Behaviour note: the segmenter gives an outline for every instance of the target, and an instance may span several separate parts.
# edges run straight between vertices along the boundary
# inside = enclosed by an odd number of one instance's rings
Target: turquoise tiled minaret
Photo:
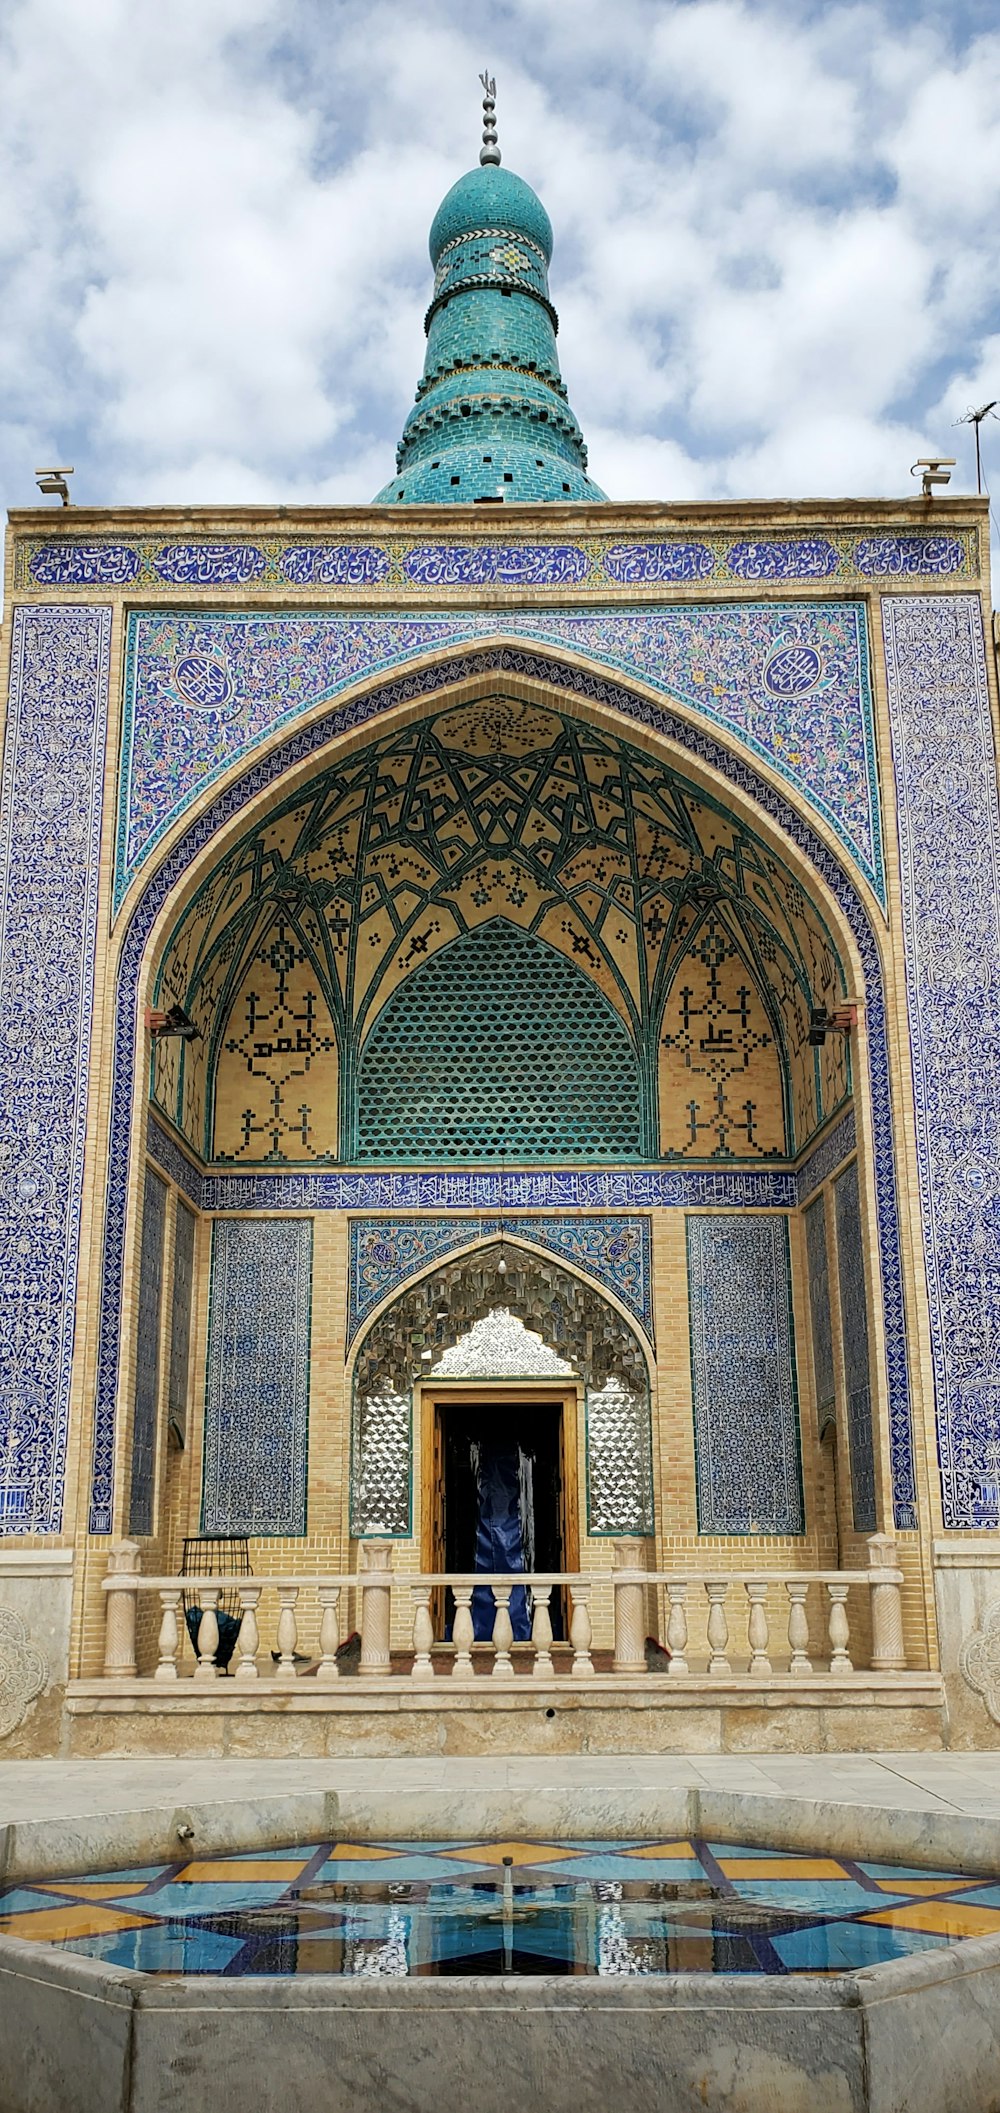
[[[552,250],[552,225],[537,195],[521,178],[501,167],[493,114],[495,85],[484,77],[484,140],[479,167],[464,175],[447,194],[433,221],[429,245],[436,278],[425,322],[428,340],[423,376],[397,452],[397,476],[378,493],[374,503],[408,503],[599,500],[607,496],[586,476],[587,451],[560,374],[556,345],[557,317],[549,298],[547,270]]]

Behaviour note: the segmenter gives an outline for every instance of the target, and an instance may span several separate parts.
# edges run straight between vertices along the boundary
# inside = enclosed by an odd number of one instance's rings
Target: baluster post
[[[533,1611],[531,1636],[535,1654],[531,1677],[537,1679],[552,1679],[554,1670],[551,1653],[552,1629],[550,1610],[551,1587],[533,1588]]]
[[[106,1594],[104,1676],[111,1679],[135,1678],[137,1672],[136,1649],[137,1578],[141,1568],[141,1554],[137,1543],[123,1539],[110,1548],[104,1589]]]
[[[666,1587],[669,1609],[666,1638],[671,1655],[667,1674],[677,1677],[687,1674],[689,1669],[686,1653],[688,1640],[688,1622],[686,1605],[687,1581],[679,1580],[668,1580]]]
[[[614,1564],[613,1576],[614,1598],[614,1671],[621,1674],[646,1673],[645,1638],[645,1590],[643,1582],[634,1574],[642,1570],[643,1544],[638,1538],[615,1539],[613,1544]]]
[[[298,1637],[296,1610],[299,1589],[298,1585],[278,1585],[279,1613],[276,1638],[280,1654],[277,1670],[277,1677],[295,1677],[295,1655]]]
[[[767,1593],[769,1588],[767,1580],[747,1580],[745,1586],[749,1603],[748,1626],[748,1640],[750,1651],[748,1673],[750,1677],[758,1679],[770,1679],[773,1668],[768,1652],[769,1644],[769,1624],[766,1606]]]
[[[239,1682],[255,1681],[260,1677],[256,1661],[260,1644],[257,1611],[260,1602],[262,1587],[258,1585],[240,1585],[239,1590],[241,1619],[237,1642],[239,1658],[234,1677]]]
[[[471,1612],[472,1588],[455,1586],[453,1590],[455,1609],[452,1632],[454,1648],[452,1677],[466,1678],[473,1676],[473,1664],[471,1650],[474,1639],[474,1626]]]
[[[513,1666],[510,1651],[513,1640],[513,1632],[509,1609],[512,1586],[494,1586],[495,1616],[492,1637],[495,1655],[492,1670],[492,1678],[513,1675]]]
[[[320,1631],[320,1660],[315,1677],[319,1686],[332,1685],[341,1676],[336,1654],[340,1643],[340,1619],[339,1614],[340,1586],[320,1585],[317,1590],[321,1610]]]
[[[868,1540],[869,1561],[873,1572],[871,1591],[872,1670],[882,1672],[904,1670],[906,1665],[900,1588],[903,1580],[902,1571],[895,1567],[896,1545],[891,1535],[873,1535]]]
[[[217,1612],[221,1591],[220,1587],[198,1586],[202,1609],[198,1628],[197,1645],[198,1660],[194,1675],[195,1680],[213,1680],[220,1676],[220,1669],[216,1663],[219,1635]]]
[[[172,1590],[161,1590],[159,1594],[162,1610],[158,1641],[159,1662],[154,1673],[154,1679],[159,1682],[176,1681],[178,1677],[177,1657],[180,1635],[178,1616],[182,1595],[180,1589]]]
[[[410,1678],[415,1684],[428,1685],[433,1684],[435,1678],[431,1654],[433,1642],[433,1623],[430,1609],[431,1587],[411,1586],[411,1596],[413,1607],[413,1628],[412,1632],[414,1657]]]
[[[849,1585],[827,1582],[827,1590],[830,1599],[829,1636],[831,1650],[830,1661],[830,1673],[838,1675],[850,1675],[854,1669],[848,1652],[849,1636],[849,1627],[846,1604]]]
[[[361,1641],[360,1672],[367,1676],[387,1676],[391,1670],[389,1640],[390,1636],[391,1576],[392,1544],[365,1543],[361,1550],[364,1567],[359,1578],[361,1593]]]
[[[729,1589],[729,1580],[708,1580],[705,1587],[709,1602],[709,1610],[707,1630],[710,1653],[708,1673],[713,1676],[728,1676],[731,1672],[731,1664],[726,1654],[729,1638],[729,1629],[726,1608],[726,1600]]]
[[[790,1651],[790,1661],[789,1670],[791,1674],[812,1674],[813,1668],[809,1654],[809,1629],[806,1603],[808,1584],[802,1580],[786,1579],[785,1584],[789,1602],[788,1625],[788,1639]]]
[[[570,1628],[570,1639],[574,1653],[571,1673],[574,1678],[587,1678],[596,1675],[591,1654],[592,1636],[592,1624],[590,1610],[591,1587],[589,1583],[583,1584],[576,1583],[571,1587],[572,1609]]]

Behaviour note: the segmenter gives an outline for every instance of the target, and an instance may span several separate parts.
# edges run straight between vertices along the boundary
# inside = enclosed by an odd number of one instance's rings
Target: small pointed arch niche
[[[413,1529],[413,1395],[416,1385],[436,1378],[546,1384],[577,1381],[584,1391],[587,1445],[586,1530],[591,1535],[647,1535],[654,1531],[650,1351],[623,1313],[591,1283],[520,1241],[496,1238],[464,1252],[409,1284],[377,1315],[358,1345],[352,1371],[351,1534],[357,1537],[406,1537]]]

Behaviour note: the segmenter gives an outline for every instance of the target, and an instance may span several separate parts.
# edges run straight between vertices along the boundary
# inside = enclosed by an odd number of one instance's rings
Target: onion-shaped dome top
[[[501,166],[494,117],[495,83],[484,76],[484,134],[480,165],[452,186],[434,218],[429,242],[435,282],[425,321],[428,342],[423,375],[397,451],[396,476],[376,495],[376,504],[553,502],[601,500],[605,496],[587,475],[587,452],[561,377],[556,342],[558,320],[549,296],[548,271],[553,239],[548,215],[530,185]]]
[[[487,164],[472,169],[452,186],[438,209],[431,226],[429,244],[431,263],[437,268],[443,249],[456,240],[487,230],[526,238],[541,250],[547,265],[552,258],[553,234],[550,218],[534,190],[520,177],[502,166]]]

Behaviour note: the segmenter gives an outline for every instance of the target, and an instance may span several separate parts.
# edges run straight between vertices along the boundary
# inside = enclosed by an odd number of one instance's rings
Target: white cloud
[[[75,459],[81,501],[367,500],[387,477],[422,361],[428,225],[444,189],[476,157],[479,69],[487,58],[498,74],[504,158],[540,188],[557,230],[552,294],[562,316],[562,361],[597,480],[616,497],[754,497],[907,491],[914,453],[955,442],[959,486],[973,483],[971,436],[950,421],[1000,388],[1000,307],[992,238],[1000,210],[1000,34],[880,0],[810,9],[779,0],[574,1],[569,34],[565,0],[497,0],[473,19],[459,1],[349,0],[168,0],[142,8],[123,0],[8,0],[0,28],[1,381],[0,476],[8,503],[31,502],[35,462]]]

